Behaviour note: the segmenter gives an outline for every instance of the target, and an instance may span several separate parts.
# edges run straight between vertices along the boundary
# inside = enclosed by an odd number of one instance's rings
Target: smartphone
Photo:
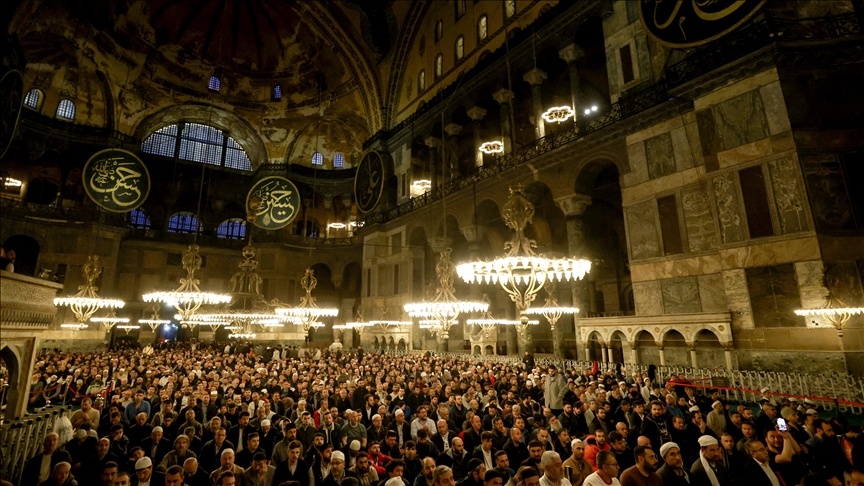
[[[787,432],[788,430],[787,424],[784,418],[778,418],[777,421],[778,430],[781,432]]]

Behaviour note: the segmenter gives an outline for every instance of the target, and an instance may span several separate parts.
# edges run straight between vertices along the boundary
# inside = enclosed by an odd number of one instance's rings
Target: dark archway
[[[14,265],[15,273],[34,277],[37,266],[38,258],[41,250],[38,242],[30,236],[22,235],[13,235],[3,242],[3,247],[7,252],[11,250],[15,252],[15,260]]]
[[[45,178],[38,178],[28,182],[25,198],[25,202],[43,205],[49,205],[53,203],[57,200],[57,195],[60,187],[54,182]]]
[[[3,401],[0,406],[6,406],[5,419],[10,420],[14,419],[17,412],[15,404],[18,402],[18,385],[20,378],[21,368],[18,357],[7,345],[0,350],[0,365],[5,365],[8,375],[8,384],[10,385],[7,389],[5,394],[0,391],[0,397],[3,397]]]

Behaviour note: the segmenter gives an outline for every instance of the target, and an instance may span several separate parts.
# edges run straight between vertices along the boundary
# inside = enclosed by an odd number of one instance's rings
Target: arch
[[[693,341],[695,345],[696,359],[698,367],[703,368],[725,368],[726,364],[725,357],[725,350],[720,340],[720,336],[712,328],[704,328],[695,330]]]
[[[406,349],[406,342],[404,338],[400,338],[400,339],[397,345],[397,350],[401,351],[405,351]]]
[[[473,347],[472,354],[476,354],[478,355],[482,354],[481,351],[481,346],[479,345],[474,345]]]
[[[374,349],[380,349],[379,338],[376,336],[375,335],[373,343]]]
[[[485,353],[483,354],[490,355],[495,355],[495,351],[494,346],[490,345],[486,345],[485,348]]]
[[[629,347],[624,345],[627,343],[627,338],[623,331],[615,329],[611,334],[608,341],[609,347],[609,362],[622,363],[629,361],[627,354]]]
[[[671,343],[675,346],[675,343],[688,342],[682,332],[677,329],[671,327],[661,330],[660,337],[660,343],[665,346]]]
[[[37,112],[41,111],[42,106],[44,99],[44,93],[40,89],[36,88],[31,88],[26,94],[23,101],[24,106]]]
[[[620,161],[613,160],[613,158],[604,154],[601,156],[584,162],[579,169],[576,174],[573,187],[573,192],[577,194],[582,194],[588,196],[593,196],[595,186],[595,182],[600,174],[605,170],[611,167],[615,167],[619,175],[627,171],[622,169]]]
[[[7,392],[6,401],[7,405],[6,410],[5,419],[10,420],[14,419],[18,412],[17,408],[18,398],[18,387],[21,377],[21,360],[17,352],[8,346],[4,346],[0,351],[0,359],[5,365],[7,369],[9,387]]]
[[[246,235],[246,221],[241,218],[231,218],[224,221],[217,226],[216,233],[217,238],[240,240],[244,239]]]
[[[436,79],[440,78],[443,74],[443,53],[438,53],[435,59],[434,64],[434,78]]]
[[[665,358],[665,364],[668,366],[690,366],[692,363],[689,352],[688,343],[684,335],[676,329],[671,328],[661,330],[660,339],[661,344],[664,350]]]
[[[361,296],[362,286],[362,267],[360,263],[356,262],[349,262],[343,267],[342,276],[342,281],[340,287],[341,295],[344,297],[352,297],[357,298]]]
[[[534,222],[526,227],[526,235],[537,240],[538,251],[545,252],[552,250],[565,251],[568,241],[567,237],[565,216],[555,201],[553,193],[549,186],[543,182],[535,181],[525,187],[525,195],[535,206]]]
[[[151,219],[142,208],[137,208],[128,213],[128,226],[133,229],[148,230],[151,228]]]
[[[332,272],[329,266],[324,263],[316,263],[310,267],[314,273],[314,276],[317,281],[317,286],[313,291],[313,295],[319,302],[323,300],[334,300],[336,291],[332,278]]]
[[[60,100],[55,114],[55,118],[57,118],[69,121],[74,121],[76,112],[76,108],[75,104],[72,100],[64,98]]]
[[[30,236],[19,234],[8,238],[3,242],[3,247],[6,252],[15,251],[14,271],[18,274],[30,276],[34,276],[37,268],[38,260],[41,248],[37,240]]]
[[[170,216],[167,227],[167,232],[172,233],[191,234],[195,232],[201,233],[202,229],[201,223],[195,214],[187,211],[182,211],[173,214]]]
[[[167,107],[144,118],[135,129],[135,136],[140,140],[144,140],[158,129],[181,122],[189,122],[212,126],[221,130],[227,131],[230,135],[245,152],[251,164],[253,169],[268,161],[268,156],[265,145],[258,132],[244,119],[232,112],[216,106],[203,104],[184,104]]]

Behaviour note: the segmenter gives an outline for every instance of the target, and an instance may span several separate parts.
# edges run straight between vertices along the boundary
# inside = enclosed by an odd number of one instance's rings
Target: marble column
[[[539,139],[545,136],[545,124],[541,114],[545,111],[542,96],[542,84],[548,76],[547,73],[535,67],[523,75],[523,80],[529,83],[531,87],[532,99],[532,103],[533,123],[535,127],[535,138]]]
[[[666,365],[665,352],[663,347],[658,347],[659,356],[660,360],[660,366],[664,366]]]
[[[631,358],[631,364],[636,365],[640,364],[639,363],[638,354],[638,350],[635,344],[631,342],[630,346]]]
[[[565,215],[565,221],[568,238],[568,256],[574,257],[584,257],[585,236],[583,215],[592,202],[591,197],[580,194],[572,194],[554,199],[556,204]],[[572,306],[580,308],[580,313],[573,316],[575,329],[576,347],[578,351],[581,334],[578,323],[578,314],[586,316],[589,309],[585,308],[586,302],[581,302],[580,295],[586,287],[586,283],[582,281],[573,281],[570,286],[571,290]],[[557,329],[552,340],[564,338]]]
[[[570,80],[572,107],[574,110],[574,123],[580,116],[581,103],[580,92],[580,87],[581,83],[579,71],[577,64],[578,60],[585,56],[584,50],[579,46],[575,44],[570,44],[559,50],[559,57],[567,63]]]
[[[688,346],[691,359],[691,363],[692,367],[696,368],[698,367],[696,350],[695,347],[695,343],[688,343]]]
[[[602,356],[602,362],[606,364],[609,360],[609,351],[605,343],[602,343],[601,346],[602,346],[601,350]]]
[[[462,132],[463,126],[454,123],[450,123],[444,127],[444,131],[448,136],[444,142],[445,158],[445,163],[443,168],[442,166],[443,179],[445,182],[453,179],[459,176],[459,162],[458,157],[459,153],[458,146],[458,135]]]
[[[501,89],[493,94],[493,99],[499,103],[500,107],[500,123],[503,145],[504,143],[504,154],[512,152],[512,137],[511,115],[510,113],[512,100],[516,97],[512,91],[505,89]]]
[[[485,116],[488,111],[478,106],[474,106],[467,110],[468,117],[472,120],[473,142],[473,148],[475,155],[475,167],[481,167],[484,161],[483,157],[484,155],[479,149],[480,145],[486,141],[482,139],[481,130],[481,121]]]
[[[732,371],[733,369],[732,352],[732,346],[726,345],[724,345],[724,353],[726,365],[728,370]]]
[[[584,352],[585,354],[583,360],[584,361],[591,361],[591,358],[590,347],[586,345],[584,348]]]
[[[428,136],[424,139],[424,143],[429,147],[429,171],[431,182],[431,188],[433,192],[436,190],[439,184],[439,173],[443,164],[441,164],[439,150],[442,144],[442,139],[432,136]]]

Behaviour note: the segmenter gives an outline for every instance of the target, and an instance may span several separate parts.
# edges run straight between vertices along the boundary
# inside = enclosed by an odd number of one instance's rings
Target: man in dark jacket
[[[59,435],[54,432],[47,434],[43,442],[43,452],[27,462],[23,471],[21,484],[30,485],[34,485],[39,484],[49,479],[56,465],[61,462],[66,462],[72,465],[72,459],[69,453],[59,448]]]
[[[171,442],[163,436],[163,430],[161,426],[156,426],[151,431],[150,437],[141,442],[140,447],[144,450],[145,456],[150,458],[154,464],[158,465],[164,457],[171,449]]]
[[[698,443],[700,447],[700,457],[695,461],[690,469],[692,477],[691,485],[696,486],[713,486],[713,482],[711,476],[715,477],[720,486],[731,486],[729,472],[722,463],[722,451],[717,439],[711,436],[706,435],[699,438]]]
[[[309,465],[301,458],[302,446],[300,442],[296,440],[288,444],[288,460],[277,465],[272,484],[281,484],[286,481],[295,481],[299,482],[301,486],[309,486]]]
[[[660,449],[660,455],[666,463],[656,471],[663,480],[664,486],[689,486],[692,482],[692,478],[690,474],[683,466],[683,460],[680,449],[676,443],[672,442],[666,442]]]
[[[462,440],[457,437],[452,440],[450,449],[438,456],[436,463],[439,466],[447,466],[452,469],[455,481],[464,478],[467,474],[467,464],[471,457],[464,448],[464,444]]]
[[[226,449],[234,449],[234,445],[230,442],[226,440],[227,433],[224,427],[220,427],[214,435],[213,439],[204,444],[198,457],[199,463],[199,467],[209,474],[209,473],[221,466],[220,465],[221,452]]]

